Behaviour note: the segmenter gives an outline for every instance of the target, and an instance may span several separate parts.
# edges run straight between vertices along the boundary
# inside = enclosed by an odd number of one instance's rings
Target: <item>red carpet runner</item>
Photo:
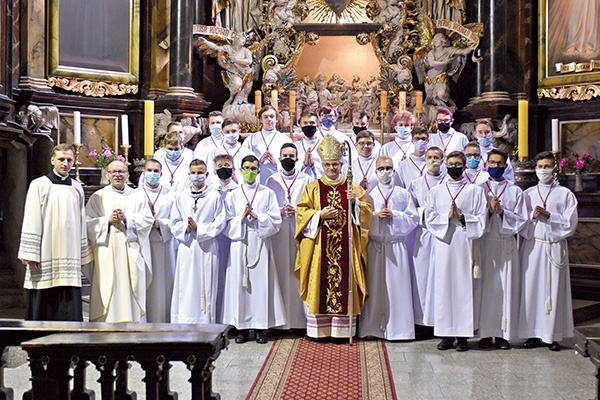
[[[355,399],[397,399],[385,345],[382,341],[356,341],[351,347],[347,344],[316,343],[303,339],[287,339],[279,340],[274,343],[245,400],[262,399],[278,399],[303,400],[324,399],[331,400],[342,399],[346,400]]]

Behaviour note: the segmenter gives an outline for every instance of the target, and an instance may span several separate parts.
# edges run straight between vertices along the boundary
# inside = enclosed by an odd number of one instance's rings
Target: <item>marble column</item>
[[[46,22],[47,20],[45,0],[33,0],[31,1],[21,2],[21,22],[20,27],[21,33],[20,37],[21,45],[20,77],[19,86],[23,88],[50,89],[47,83],[46,74],[46,53],[44,50],[47,44],[46,39]]]
[[[170,59],[169,64],[170,70],[168,95],[189,96],[195,96],[192,86],[191,72],[192,54],[192,28],[195,12],[194,10],[195,0],[171,0],[171,7],[170,36],[171,40],[170,49]]]
[[[482,47],[484,50],[482,65],[483,73],[482,100],[498,101],[499,100],[509,100],[506,86],[508,54],[509,29],[508,22],[508,4],[507,0],[478,0],[478,4],[483,12],[479,14],[484,25],[484,35],[482,39]]]

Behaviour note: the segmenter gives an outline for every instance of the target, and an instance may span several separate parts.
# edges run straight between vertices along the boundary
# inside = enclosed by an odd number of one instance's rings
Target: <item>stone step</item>
[[[0,268],[0,288],[17,288],[18,286],[15,281],[14,276],[14,272],[10,268],[8,269]]]
[[[574,323],[577,324],[600,317],[600,301],[573,299],[572,303],[573,305],[573,313]]]
[[[0,288],[0,310],[8,309],[8,310],[17,308],[20,309],[24,309],[24,304],[23,293],[21,289],[14,287],[16,288]]]

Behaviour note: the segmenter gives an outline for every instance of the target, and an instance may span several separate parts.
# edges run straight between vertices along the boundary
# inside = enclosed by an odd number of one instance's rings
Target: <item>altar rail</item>
[[[192,399],[220,399],[219,395],[212,392],[212,377],[213,363],[220,354],[221,350],[227,347],[229,326],[216,324],[192,324],[49,322],[0,319],[0,351],[7,346],[22,346],[29,354],[32,373],[32,387],[35,400],[53,399],[94,400],[95,393],[85,388],[85,367],[91,361],[101,373],[101,399],[130,400],[136,399],[136,394],[127,389],[127,362],[138,361],[146,373],[144,380],[148,399],[178,399],[177,394],[169,390],[169,377],[170,361],[183,361],[191,372]],[[13,400],[13,389],[4,387],[3,370],[0,369],[0,400]],[[74,372],[73,390],[68,392],[71,367]],[[32,392],[25,392],[24,399],[32,398]]]

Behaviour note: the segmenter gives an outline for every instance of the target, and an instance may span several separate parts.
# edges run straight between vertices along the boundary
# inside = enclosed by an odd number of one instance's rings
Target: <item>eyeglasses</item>
[[[322,165],[324,169],[331,168],[339,168],[341,164],[339,163],[322,163]]]
[[[362,147],[370,147],[374,146],[374,142],[357,142],[358,145]]]
[[[393,167],[388,166],[386,167],[379,167],[375,170],[380,171],[392,171],[393,169]]]
[[[259,170],[259,168],[257,167],[242,167],[242,170],[246,170],[255,171],[255,172]]]
[[[464,164],[460,163],[451,163],[447,164],[447,167],[450,168],[463,168],[464,166]]]
[[[471,153],[470,154],[466,154],[464,155],[468,158],[480,158],[480,154],[475,153]]]
[[[118,175],[124,175],[128,173],[128,171],[118,170],[114,171],[108,171],[108,173],[115,176]]]
[[[437,119],[437,123],[439,124],[440,123],[451,123],[451,118],[446,118],[444,119]]]
[[[487,165],[493,167],[501,166],[505,166],[505,162],[501,161],[498,161],[488,160]]]

